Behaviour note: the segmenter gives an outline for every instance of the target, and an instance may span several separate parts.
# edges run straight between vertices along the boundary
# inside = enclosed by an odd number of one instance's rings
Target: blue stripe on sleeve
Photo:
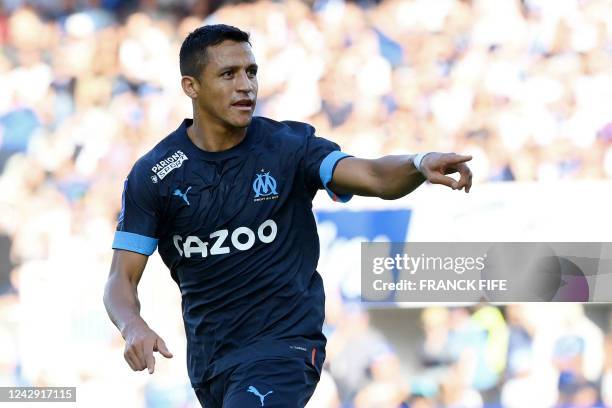
[[[320,178],[323,185],[330,197],[335,201],[343,202],[343,203],[348,201],[352,198],[353,194],[338,195],[329,189],[327,185],[332,179],[333,173],[337,164],[341,159],[352,156],[340,151],[333,151],[328,154],[320,164],[319,173]]]
[[[127,250],[149,256],[154,253],[157,246],[158,240],[153,238],[129,232],[121,231],[116,231],[115,234],[112,246],[113,249],[120,249]]]

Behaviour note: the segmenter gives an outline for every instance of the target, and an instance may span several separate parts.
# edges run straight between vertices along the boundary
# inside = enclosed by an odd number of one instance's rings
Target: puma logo
[[[253,393],[255,395],[259,397],[262,408],[264,405],[264,401],[265,397],[273,392],[272,390],[263,395],[253,386],[249,386],[247,390],[247,392]]]
[[[175,190],[173,194],[174,196],[178,196],[182,198],[187,204],[187,205],[191,205],[190,204],[187,198],[187,194],[191,188],[191,186],[189,186],[185,192],[186,193],[182,193],[179,189],[175,189]]]

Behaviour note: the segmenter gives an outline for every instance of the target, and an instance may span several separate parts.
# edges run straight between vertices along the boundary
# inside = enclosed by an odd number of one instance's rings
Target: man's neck
[[[205,120],[203,116],[194,111],[194,117],[192,125],[187,128],[187,134],[191,141],[199,148],[205,151],[214,152],[218,152],[230,149],[240,143],[246,135],[247,128],[229,128],[220,123],[209,120]]]

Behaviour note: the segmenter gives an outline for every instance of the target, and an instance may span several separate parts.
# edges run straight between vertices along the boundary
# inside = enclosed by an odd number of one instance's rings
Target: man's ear
[[[196,99],[198,95],[199,91],[200,85],[197,79],[191,76],[184,75],[181,79],[181,85],[184,92],[188,97],[192,99]]]

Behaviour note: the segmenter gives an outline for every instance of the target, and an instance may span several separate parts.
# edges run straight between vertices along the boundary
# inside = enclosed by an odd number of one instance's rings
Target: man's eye
[[[228,78],[232,76],[232,72],[231,71],[227,71],[223,73],[222,72],[222,76],[226,78]]]
[[[249,70],[248,73],[252,76],[256,76],[257,72],[257,70],[253,69],[251,70]]]

